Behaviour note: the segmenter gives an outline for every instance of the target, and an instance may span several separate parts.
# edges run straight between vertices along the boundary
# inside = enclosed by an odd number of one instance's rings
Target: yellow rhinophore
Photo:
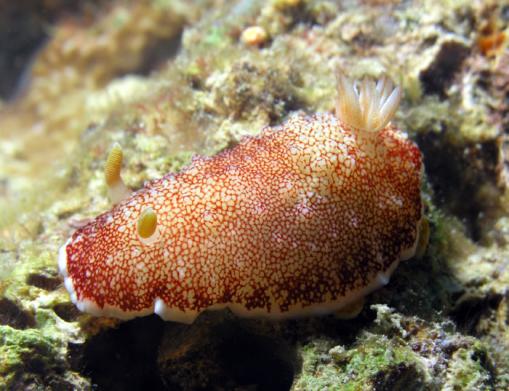
[[[129,196],[130,192],[123,181],[120,174],[123,160],[123,153],[119,144],[115,143],[110,151],[105,164],[104,171],[105,180],[108,187],[108,194],[113,204],[116,204]]]

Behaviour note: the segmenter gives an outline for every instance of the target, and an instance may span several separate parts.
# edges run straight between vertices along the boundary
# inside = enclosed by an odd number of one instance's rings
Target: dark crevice
[[[150,74],[153,70],[157,69],[169,59],[174,57],[181,48],[182,30],[180,33],[167,39],[157,40],[145,50],[143,57],[144,59],[143,63],[135,70],[127,73],[146,76]]]
[[[275,391],[279,390],[283,391],[289,389],[293,381],[294,375],[294,369],[291,363],[295,361],[294,352],[292,353],[289,347],[267,336],[254,336],[236,329],[228,336],[229,341],[222,346],[219,350],[218,359],[223,362],[224,368],[228,368],[233,379],[237,386],[250,386],[256,389],[271,390]]]
[[[161,374],[167,389],[188,391],[217,389],[218,386],[225,390],[250,390],[285,391],[290,389],[296,370],[295,366],[298,361],[295,346],[277,333],[272,333],[261,322],[239,319],[226,312],[212,312],[203,314],[195,323],[189,326],[179,325],[167,326],[161,347],[158,360]]]
[[[304,4],[299,5],[294,7],[289,7],[280,11],[292,21],[287,27],[287,31],[291,31],[300,26],[305,25],[309,27],[323,25],[333,18],[325,13],[317,14],[313,13],[311,9]]]
[[[51,291],[56,290],[60,286],[62,282],[60,278],[56,273],[56,271],[49,273],[44,272],[46,271],[41,271],[29,274],[26,280],[27,284],[43,289],[47,291]]]
[[[451,41],[442,44],[434,60],[427,69],[421,72],[420,77],[425,94],[434,94],[439,95],[444,100],[446,96],[446,91],[452,81],[455,74],[460,68],[463,62],[467,57],[469,53],[470,49],[461,42]]]
[[[496,311],[503,297],[500,295],[492,294],[484,297],[467,297],[462,300],[460,300],[450,314],[451,318],[455,321],[461,331],[475,336],[477,326],[481,318],[491,311]]]
[[[24,329],[36,326],[35,325],[35,320],[33,316],[29,314],[24,311],[14,302],[6,298],[2,298],[0,301],[0,325],[6,325],[18,329]]]
[[[440,134],[430,133],[419,136],[417,141],[423,154],[425,169],[435,195],[435,201],[438,205],[449,213],[457,217],[464,223],[469,237],[475,241],[482,240],[482,225],[487,221],[480,218],[483,216],[487,218],[488,209],[494,210],[498,201],[497,182],[498,152],[495,139],[484,143],[474,143],[457,145],[447,140],[446,131]],[[493,194],[487,199],[488,195],[479,193],[480,189],[486,189],[487,186],[493,189]]]
[[[82,372],[89,377],[98,390],[118,391],[141,390],[161,390],[165,389],[160,379],[157,368],[156,360],[159,343],[165,323],[157,315],[133,320],[122,324],[116,329],[107,330],[92,338],[86,344],[83,357]]]
[[[60,304],[56,304],[53,308],[54,312],[62,319],[68,322],[71,322],[76,320],[81,314],[81,313],[76,307],[73,303],[58,303]]]
[[[425,385],[422,376],[417,369],[415,365],[406,363],[401,363],[390,367],[386,370],[377,372],[373,379],[373,389],[376,391],[404,391],[409,389],[416,390],[425,390]]]
[[[86,12],[93,12],[101,1],[97,0],[78,1],[70,2],[66,0],[57,0],[49,2],[43,2],[27,0],[7,1],[0,2],[0,99],[12,99],[19,89],[30,63],[49,36],[50,26],[61,18],[66,17],[86,14]]]

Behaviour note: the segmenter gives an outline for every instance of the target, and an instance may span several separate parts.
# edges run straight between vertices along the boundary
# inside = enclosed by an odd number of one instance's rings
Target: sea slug
[[[415,255],[422,215],[420,188],[422,164],[418,147],[390,122],[399,104],[401,92],[385,77],[377,82],[367,78],[355,83],[339,74],[336,114],[294,115],[279,126],[264,128],[259,136],[246,138],[234,147],[209,158],[198,158],[182,171],[151,182],[75,232],[59,252],[59,268],[72,299],[79,309],[92,314],[127,319],[157,312],[163,319],[190,323],[204,310],[228,308],[239,316],[281,318],[330,313],[354,304],[370,292],[387,283],[398,263]],[[128,194],[118,174],[122,152],[118,150],[110,155],[106,176],[113,199],[121,199]]]

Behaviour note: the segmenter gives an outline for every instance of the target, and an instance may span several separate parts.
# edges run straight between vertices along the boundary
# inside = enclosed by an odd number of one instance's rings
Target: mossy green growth
[[[162,177],[169,172],[177,172],[183,167],[191,161],[193,152],[186,150],[171,150],[172,146],[164,137],[156,135],[150,137],[142,134],[134,137],[126,152],[130,155],[129,160],[130,170],[128,166],[123,172],[125,181],[136,188],[142,187],[144,181]]]
[[[335,360],[340,359],[338,363],[343,370],[346,376],[345,390],[364,390],[366,385],[389,381],[392,372],[397,372],[399,377],[397,381],[401,386],[406,385],[406,389],[416,389],[417,385],[422,385],[424,373],[422,369],[418,358],[411,349],[395,340],[389,340],[386,336],[368,335],[357,348],[345,352],[345,354],[335,358]],[[403,371],[408,371],[408,376],[401,376]]]
[[[39,243],[32,242],[25,240],[20,243],[17,250],[19,259],[15,263],[4,278],[5,290],[4,295],[11,299],[20,301],[33,300],[40,296],[41,289],[31,285],[26,282],[30,274],[47,271],[52,274],[54,273],[54,267],[55,263],[54,250],[52,246],[45,248]],[[11,253],[12,258],[15,253]]]
[[[340,347],[335,347],[329,351],[329,356],[325,358],[317,352],[316,345],[305,346],[301,351],[304,358],[302,374],[294,386],[294,390],[331,390],[354,391],[377,389],[381,386],[386,386],[390,389],[418,389],[424,385],[427,376],[424,367],[421,363],[419,358],[409,347],[395,339],[390,339],[385,336],[365,333],[362,338],[353,348],[346,350]]]
[[[203,44],[208,46],[215,47],[223,46],[225,45],[225,41],[227,38],[226,32],[223,28],[216,26],[212,26],[203,41]]]
[[[0,389],[12,389],[17,384],[30,384],[30,378],[42,376],[49,371],[63,366],[64,362],[61,355],[62,343],[58,338],[50,338],[37,329],[18,330],[11,327],[0,325]]]
[[[453,99],[446,101],[442,101],[436,96],[428,96],[421,101],[419,105],[414,106],[407,109],[403,119],[405,129],[412,133],[423,134],[431,132],[438,134],[446,130],[445,140],[453,145],[461,145],[473,142],[481,142],[493,139],[498,133],[496,126],[491,123],[487,109],[481,106],[475,107],[465,107],[467,104],[458,100]]]
[[[449,365],[446,383],[444,387],[445,390],[463,391],[486,390],[491,389],[491,375],[485,365],[483,365],[483,361],[486,361],[486,350],[480,342],[476,342],[473,347],[459,349],[453,354]]]
[[[294,383],[292,390],[296,391],[329,389],[336,384],[341,384],[342,376],[342,372],[338,370],[336,366],[326,364],[330,361],[330,357],[323,354],[322,352],[331,346],[329,341],[315,340],[300,348],[300,356],[302,359],[302,369],[298,379]],[[320,359],[325,358],[325,363]]]

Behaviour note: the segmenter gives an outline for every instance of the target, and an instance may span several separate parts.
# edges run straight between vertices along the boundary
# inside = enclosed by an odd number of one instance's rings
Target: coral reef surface
[[[20,30],[17,44],[0,45],[0,67],[5,57],[19,54],[18,70],[0,73],[0,87],[17,93],[3,94],[0,106],[0,352],[0,389],[27,390],[43,389],[110,390],[163,389],[290,390],[507,390],[509,386],[509,94],[508,3],[492,0],[408,0],[249,0],[117,0],[108,2],[84,1],[70,13],[63,1],[45,1],[38,5],[48,12],[43,16],[33,1],[20,2],[18,6],[33,22],[9,24]],[[212,155],[239,142],[244,135],[257,135],[264,126],[280,124],[292,113],[332,112],[336,93],[334,71],[338,67],[353,78],[386,74],[403,88],[403,100],[394,120],[417,144],[425,157],[423,196],[430,233],[429,244],[422,256],[401,263],[387,286],[369,296],[359,317],[347,321],[328,316],[276,322],[238,319],[227,311],[204,313],[190,326],[148,317],[124,322],[82,314],[73,306],[57,272],[57,250],[76,227],[110,208],[102,169],[110,146],[119,142],[126,156],[122,175],[128,187],[139,190],[144,182],[178,170],[197,155]],[[1,27],[0,42],[9,42],[10,29]],[[39,41],[25,47],[23,37]]]

